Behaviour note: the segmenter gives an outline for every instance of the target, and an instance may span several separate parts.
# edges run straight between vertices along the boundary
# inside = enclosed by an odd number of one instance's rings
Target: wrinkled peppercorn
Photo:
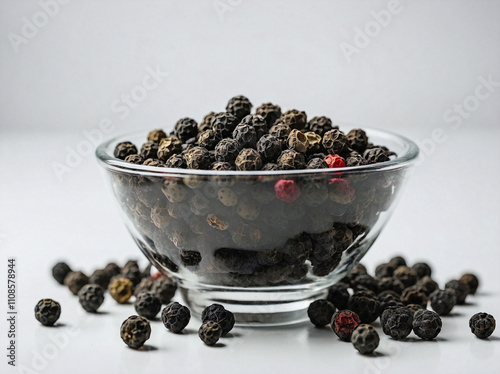
[[[309,318],[312,324],[313,324],[317,327],[323,327],[330,324],[333,315],[335,311],[335,307],[332,303],[327,300],[320,299],[315,301],[309,305],[307,312]]]
[[[365,131],[361,129],[353,129],[348,133],[346,137],[347,137],[348,146],[355,151],[362,153],[366,150],[368,143],[368,138]]]
[[[211,150],[215,149],[216,146],[220,140],[216,133],[212,129],[208,129],[200,133],[199,132],[197,143],[198,145],[207,149],[207,150]]]
[[[233,115],[225,112],[221,112],[214,115],[211,120],[211,129],[214,130],[218,137],[222,139],[230,137],[234,129],[238,123],[238,119]]]
[[[308,163],[306,167],[308,169],[321,169],[330,167],[328,165],[323,159],[319,158],[312,158]]]
[[[183,169],[187,168],[187,164],[185,159],[184,159],[183,155],[179,154],[172,154],[165,163],[164,166],[168,168],[176,168]]]
[[[326,299],[332,303],[337,309],[342,310],[347,308],[350,296],[348,290],[348,285],[345,283],[339,282],[332,286],[328,290],[328,294]]]
[[[266,122],[268,126],[268,127],[272,127],[275,123],[281,116],[282,115],[281,108],[277,105],[275,105],[271,103],[264,103],[256,109],[256,114],[262,116],[262,117]]]
[[[398,266],[400,267],[396,268],[393,274],[394,277],[399,280],[403,283],[405,287],[409,287],[417,283],[418,279],[417,273],[412,268],[405,266]]]
[[[250,115],[252,114],[248,115],[242,119],[239,125],[248,125],[254,128],[256,133],[257,139],[257,140],[261,138],[261,137],[269,132],[269,127],[267,123],[263,117],[259,115]]]
[[[411,332],[413,328],[413,313],[409,308],[404,307],[387,308],[382,314],[381,318],[383,331],[385,334],[390,336],[394,339],[399,340],[405,339]]]
[[[138,153],[137,149],[134,144],[128,141],[127,141],[117,144],[114,150],[114,157],[119,158],[117,159],[125,160],[126,157],[133,154],[137,154]]]
[[[233,115],[240,121],[246,116],[250,114],[252,105],[248,98],[242,95],[238,95],[230,99],[226,107],[226,112],[227,112]]]
[[[174,133],[177,138],[185,143],[188,139],[196,137],[198,130],[198,126],[197,122],[193,119],[185,117],[178,120],[174,128]]]
[[[239,146],[236,140],[227,138],[220,141],[215,148],[215,157],[216,161],[221,162],[226,162],[231,164],[235,164],[234,163],[239,154],[240,150]]]
[[[255,129],[252,125],[244,124],[240,124],[235,127],[233,134],[233,139],[235,139],[240,149],[247,148],[255,148],[258,139],[257,134]]]
[[[496,326],[496,321],[492,315],[484,312],[480,312],[472,316],[469,321],[469,326],[473,334],[477,337],[481,339],[485,339],[489,337],[494,331]]]
[[[145,161],[142,155],[137,154],[133,154],[127,156],[124,161],[130,163],[138,165],[142,165],[144,162]]]
[[[331,119],[327,117],[323,116],[318,116],[320,117],[314,117],[309,121],[307,125],[307,129],[321,136],[322,136],[327,132],[333,129],[335,127],[333,127]]]
[[[150,141],[145,143],[144,143],[141,148],[140,154],[145,160],[150,158],[155,160],[158,156],[158,151],[159,147],[158,143],[157,143]]]
[[[278,158],[282,151],[281,147],[281,143],[278,138],[274,136],[269,134],[265,134],[259,139],[257,143],[256,148],[264,162],[274,161]]]
[[[361,324],[359,316],[354,312],[350,310],[340,310],[333,314],[331,324],[331,328],[340,339],[344,341],[350,341],[351,339],[352,333],[357,326]]]
[[[430,294],[430,300],[431,306],[434,311],[440,315],[448,315],[452,310],[456,303],[456,298],[454,292],[447,290],[440,290],[438,289]]]
[[[364,291],[358,291],[353,294],[349,300],[348,309],[354,311],[359,317],[362,323],[370,323],[374,321],[378,318],[380,311],[380,306],[379,302],[374,294],[370,292]]]
[[[218,341],[222,333],[222,329],[219,323],[212,321],[208,321],[203,323],[199,329],[198,334],[200,338],[205,344],[210,345],[215,345]]]
[[[56,264],[55,264],[53,268],[52,269],[52,274],[55,280],[60,284],[64,284],[64,280],[67,275],[71,272],[72,272],[71,268],[64,262],[60,262]]]
[[[343,132],[336,129],[334,129],[327,132],[323,135],[322,145],[329,154],[340,154],[346,149],[347,145],[347,138]]]
[[[292,180],[280,180],[276,182],[274,187],[276,195],[276,198],[280,200],[285,202],[290,203],[294,202],[300,195],[300,189],[296,183]]]
[[[461,305],[465,304],[465,302],[466,298],[469,293],[469,287],[464,283],[459,282],[461,281],[455,280],[451,280],[445,284],[445,289],[452,290],[455,294],[457,305]]]
[[[167,137],[167,135],[164,131],[160,129],[156,129],[148,133],[147,140],[151,142],[160,143],[161,140]]]
[[[143,292],[138,294],[134,303],[134,307],[137,313],[141,316],[151,319],[155,318],[158,313],[160,312],[161,308],[161,303],[158,297],[154,293],[150,292]]]
[[[172,302],[164,308],[161,315],[162,321],[165,327],[169,330],[175,333],[181,333],[188,324],[190,320],[191,316],[189,309],[185,306],[182,305],[177,302]]]
[[[161,303],[165,305],[169,303],[174,296],[177,289],[177,286],[175,281],[172,277],[162,276],[154,280],[151,288],[151,292],[152,292],[159,298]]]
[[[438,314],[432,311],[426,310],[421,310],[414,313],[413,330],[417,336],[425,340],[431,340],[435,338],[440,333],[442,326],[442,321]]]
[[[345,163],[343,158],[341,156],[337,155],[327,155],[324,160],[330,169],[331,168],[340,168],[345,167]]]
[[[413,286],[407,287],[403,292],[401,298],[402,302],[405,304],[417,304],[423,306],[421,307],[426,307],[428,300],[428,298],[426,294],[420,290],[419,286],[415,285]]]
[[[385,162],[390,160],[386,152],[383,148],[379,147],[373,147],[375,148],[368,149],[363,153],[363,157],[364,157],[368,164],[372,164],[376,163]]]
[[[291,129],[289,126],[284,124],[280,122],[278,122],[270,128],[269,133],[271,135],[275,137],[279,140],[281,144],[283,149],[286,148],[286,143],[289,135],[291,131]]]
[[[158,158],[165,163],[172,155],[178,154],[182,152],[182,143],[177,137],[168,137],[164,138],[160,141],[157,153]]]
[[[288,148],[294,150],[298,152],[303,153],[308,149],[309,143],[308,139],[304,133],[296,129],[293,129],[289,134],[287,140],[287,144]]]
[[[123,277],[116,277],[111,280],[109,285],[108,290],[110,294],[117,302],[121,304],[126,303],[130,299],[133,294],[133,284],[131,280],[127,278]]]
[[[184,156],[188,169],[199,169],[206,170],[210,168],[211,163],[209,151],[205,148],[201,147],[194,147],[188,151]]]
[[[286,150],[282,152],[277,161],[278,166],[283,170],[289,170],[304,169],[306,165],[305,162],[305,158],[303,154],[295,151],[296,150]]]
[[[61,313],[61,307],[58,302],[51,299],[41,299],[36,305],[34,309],[35,314],[35,318],[42,324],[46,326],[50,326],[54,325],[59,318]]]
[[[218,304],[212,304],[203,310],[201,318],[204,323],[211,321],[216,322],[220,325],[221,331],[221,335],[224,336],[231,331],[235,323],[235,321],[233,313],[225,309],[222,305]]]
[[[146,318],[139,316],[129,316],[122,324],[120,330],[120,335],[122,339],[130,348],[137,349],[142,347],[146,341],[150,338],[151,330],[150,324]]]
[[[304,129],[306,127],[307,123],[307,116],[305,112],[303,111],[299,111],[295,109],[293,109],[285,112],[282,116],[282,121],[285,125],[289,126],[291,130],[295,129],[300,130]]]
[[[419,279],[420,279],[426,276],[431,276],[432,272],[432,270],[430,266],[427,263],[421,262],[417,263],[415,263],[412,267],[412,268],[416,273]]]
[[[437,283],[430,277],[429,276],[425,276],[417,282],[417,284],[422,291],[429,295],[434,291],[439,288]]]
[[[393,269],[395,269],[401,266],[407,266],[406,260],[401,256],[395,256],[387,263],[391,265],[395,268]]]
[[[462,275],[458,282],[460,282],[467,285],[469,288],[469,293],[471,294],[475,294],[479,285],[479,281],[476,275],[469,273]]]
[[[77,295],[78,291],[85,285],[89,283],[89,279],[83,272],[79,271],[73,271],[75,272],[70,272],[64,279],[64,283],[74,295]]]
[[[240,171],[249,171],[260,170],[262,167],[262,160],[257,150],[250,148],[245,148],[240,151],[235,161],[236,169]]]
[[[103,288],[97,284],[86,284],[78,293],[79,301],[82,308],[88,312],[95,313],[104,301],[104,292],[105,292]]]
[[[353,332],[351,337],[351,341],[353,345],[360,353],[364,355],[373,353],[378,346],[380,341],[380,337],[374,327],[368,324],[359,324]]]

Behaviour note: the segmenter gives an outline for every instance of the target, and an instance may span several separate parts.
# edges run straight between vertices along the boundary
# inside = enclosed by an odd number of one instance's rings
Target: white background
[[[467,319],[482,309],[499,317],[500,167],[500,1],[402,1],[385,26],[375,26],[373,13],[388,9],[389,1],[82,1],[72,0],[44,18],[39,1],[1,1],[0,6],[0,266],[0,284],[6,284],[6,258],[15,256],[18,263],[18,364],[35,372],[58,373],[76,367],[75,372],[105,372],[132,372],[176,368],[177,372],[206,370],[251,372],[284,369],[292,373],[308,370],[369,373],[421,370],[492,373],[500,355],[498,332],[488,341],[479,341],[468,331]],[[113,128],[105,137],[134,129],[171,128],[177,119],[186,115],[200,120],[206,112],[223,110],[228,99],[237,94],[247,95],[256,107],[267,100],[280,104],[283,110],[294,108],[305,110],[309,117],[325,114],[339,121],[355,122],[398,132],[420,143],[423,155],[390,223],[364,260],[370,268],[396,254],[402,254],[411,262],[424,259],[433,264],[436,279],[442,283],[470,269],[481,274],[483,288],[467,307],[457,308],[457,316],[445,319],[440,341],[432,343],[390,341],[383,335],[378,358],[362,358],[349,345],[338,342],[330,332],[314,329],[307,325],[278,329],[237,329],[222,349],[204,347],[195,334],[199,322],[194,319],[186,336],[172,336],[154,321],[150,352],[132,352],[122,344],[117,333],[120,322],[134,311],[130,306],[115,306],[109,299],[102,309],[108,313],[90,320],[64,288],[57,287],[49,275],[52,264],[60,258],[87,272],[112,260],[120,261],[141,255],[124,229],[114,205],[107,194],[93,153],[83,154],[68,171],[57,176],[53,165],[66,165],[68,152],[84,150],[86,135],[107,120]],[[138,90],[150,67],[169,74],[127,115],[112,110],[125,94]],[[32,307],[42,297],[53,297],[63,304],[62,327],[49,330],[38,325],[32,315]],[[347,43],[356,47],[355,36],[366,28],[374,34],[348,58],[342,51]],[[1,351],[5,353],[7,325],[2,314],[0,328]],[[62,343],[51,356],[51,338],[58,334]],[[36,29],[27,34],[26,22],[34,22]],[[495,82],[489,89],[480,86],[485,79]],[[451,120],[458,105],[468,107]],[[0,288],[0,300],[6,300],[5,286]],[[3,373],[7,358],[1,355],[0,366]],[[6,309],[6,302],[0,302],[0,313]],[[38,354],[45,358],[36,367]],[[26,42],[16,46],[12,38]]]

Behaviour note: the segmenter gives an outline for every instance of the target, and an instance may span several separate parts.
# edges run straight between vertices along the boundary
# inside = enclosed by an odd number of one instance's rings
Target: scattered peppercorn
[[[405,339],[411,332],[413,328],[413,312],[409,309],[405,307],[392,307],[387,309],[382,313],[381,320],[382,327],[385,334],[390,336],[394,339],[399,340]]]
[[[160,276],[154,280],[152,285],[151,290],[159,299],[161,303],[165,305],[170,303],[171,299],[174,297],[177,287],[175,280],[173,278],[166,276]]]
[[[199,329],[198,334],[201,340],[206,344],[210,346],[216,344],[220,338],[222,333],[222,329],[219,323],[212,321],[208,321],[203,323]]]
[[[109,285],[108,290],[110,294],[117,302],[121,304],[126,303],[130,299],[133,294],[133,284],[131,280],[127,278],[123,277],[116,277],[111,280]]]
[[[438,314],[432,311],[426,310],[419,310],[414,315],[413,326],[413,330],[417,336],[425,340],[431,340],[435,338],[440,332],[442,328],[442,321]]]
[[[449,290],[441,290],[437,289],[430,294],[430,301],[432,309],[439,315],[448,315],[456,304],[456,300],[455,293]]]
[[[139,316],[129,316],[122,324],[120,330],[120,335],[122,339],[130,348],[137,349],[142,347],[146,341],[150,338],[151,332],[151,328],[149,322],[146,318]]]
[[[354,312],[350,310],[340,310],[333,314],[331,324],[331,328],[340,339],[344,341],[350,341],[351,339],[352,333],[357,326],[361,324],[361,321],[358,315]]]
[[[477,290],[479,285],[479,281],[476,275],[475,275],[471,273],[467,273],[467,274],[462,275],[458,282],[460,282],[467,285],[469,288],[469,293],[471,294],[475,294]]]
[[[158,297],[154,293],[150,292],[143,292],[138,294],[134,303],[134,307],[137,313],[141,316],[151,319],[155,318],[158,313],[160,312],[161,308],[161,303]]]
[[[474,314],[469,321],[469,326],[473,334],[477,337],[481,339],[485,339],[489,337],[494,331],[496,326],[496,321],[492,315],[484,312]]]
[[[466,298],[470,291],[468,285],[457,280],[451,280],[445,284],[445,289],[451,290],[451,291],[455,293],[456,301],[457,305],[461,305],[465,304],[465,302]]]
[[[74,271],[69,273],[68,273],[66,277],[64,279],[64,283],[74,295],[77,295],[78,291],[85,285],[89,283],[89,279],[83,272],[79,271]]]
[[[332,303],[327,300],[319,299],[321,300],[317,300],[310,304],[307,311],[308,316],[312,324],[313,324],[317,327],[323,327],[330,324],[333,315],[335,311],[335,307]]]
[[[52,269],[52,274],[55,280],[60,284],[64,284],[64,278],[71,272],[72,272],[71,268],[64,262],[58,262],[60,263],[55,264],[53,268]]]
[[[51,299],[41,299],[36,305],[34,310],[35,314],[35,318],[42,324],[46,326],[50,326],[54,325],[59,318],[61,313],[61,307],[58,302]]]
[[[221,331],[221,335],[224,336],[231,331],[235,323],[235,321],[233,313],[225,309],[222,305],[218,304],[212,304],[203,310],[201,318],[203,323],[210,321],[216,322],[220,325]]]
[[[80,304],[84,310],[91,313],[95,313],[104,301],[104,292],[105,292],[103,288],[97,284],[91,284],[88,284],[81,288],[78,294]]]
[[[181,333],[188,324],[190,320],[191,316],[189,309],[187,307],[183,306],[177,302],[172,302],[164,308],[161,315],[162,321],[165,327],[169,330],[175,333]]]
[[[374,327],[368,324],[361,324],[356,327],[352,334],[351,339],[352,344],[360,353],[364,355],[373,353],[378,346],[380,341],[380,337]]]
[[[405,266],[400,266],[395,269],[393,276],[399,280],[403,283],[405,287],[409,287],[417,283],[418,279],[417,273],[412,268]]]

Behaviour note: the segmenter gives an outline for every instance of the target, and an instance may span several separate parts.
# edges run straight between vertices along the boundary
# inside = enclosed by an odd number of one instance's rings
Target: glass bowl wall
[[[105,171],[106,180],[119,205],[124,222],[140,249],[156,267],[175,276],[185,300],[195,315],[200,315],[203,308],[214,302],[221,303],[234,312],[238,324],[253,325],[278,325],[300,322],[307,318],[305,312],[310,302],[325,296],[328,288],[343,277],[366,253],[381,232],[391,214],[418,154],[418,147],[412,142],[395,134],[367,129],[367,133],[372,143],[383,145],[397,153],[397,157],[384,163],[352,168],[263,172],[220,172],[149,167],[126,163],[111,156],[117,142],[128,140],[140,146],[146,137],[146,133],[130,134],[109,140],[98,147],[96,153]],[[277,182],[284,181],[301,192],[297,199],[279,200],[275,190]]]

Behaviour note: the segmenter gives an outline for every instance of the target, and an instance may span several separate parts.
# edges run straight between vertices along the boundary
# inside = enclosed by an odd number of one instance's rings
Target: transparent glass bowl
[[[332,169],[253,172],[228,171],[221,172],[153,167],[131,164],[112,157],[116,143],[128,140],[139,146],[145,141],[147,133],[128,134],[104,142],[96,149],[96,155],[105,171],[105,178],[120,207],[123,219],[135,242],[154,266],[175,276],[184,299],[194,314],[199,316],[208,304],[221,303],[234,313],[239,325],[281,325],[301,322],[307,318],[306,311],[311,302],[326,295],[327,289],[343,277],[366,253],[381,232],[393,210],[418,154],[418,147],[410,140],[392,133],[365,128],[371,142],[386,146],[398,155],[387,162],[359,167]],[[300,189],[300,195],[291,203],[276,198],[275,185],[280,180],[293,181],[294,187]]]

